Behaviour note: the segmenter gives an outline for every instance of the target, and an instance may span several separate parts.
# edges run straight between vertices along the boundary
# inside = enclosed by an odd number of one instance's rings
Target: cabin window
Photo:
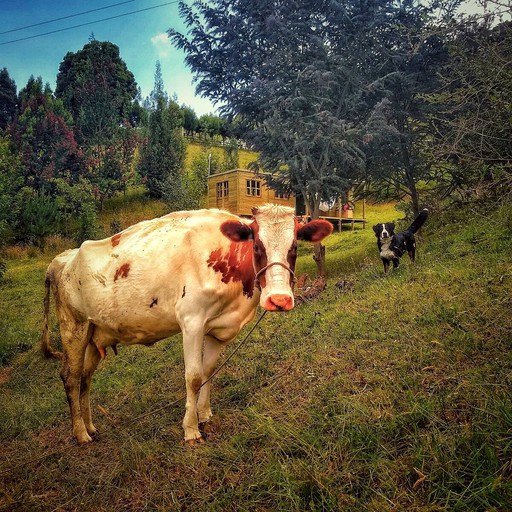
[[[254,196],[261,196],[261,182],[258,180],[246,180],[246,191],[247,195]]]
[[[229,193],[229,183],[226,179],[226,181],[220,182],[216,184],[217,192],[217,198],[227,197]]]
[[[278,199],[285,199],[285,194],[286,193],[282,192],[275,191],[275,198]]]

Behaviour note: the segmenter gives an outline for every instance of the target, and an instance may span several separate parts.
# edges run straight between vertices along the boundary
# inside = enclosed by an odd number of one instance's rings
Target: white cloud
[[[156,52],[159,58],[163,59],[169,56],[171,48],[170,42],[168,37],[166,33],[162,33],[152,36],[151,41]]]

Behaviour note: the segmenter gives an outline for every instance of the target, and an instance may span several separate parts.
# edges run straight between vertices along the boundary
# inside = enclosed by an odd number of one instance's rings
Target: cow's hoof
[[[97,428],[93,425],[91,424],[90,426],[86,427],[87,431],[87,433],[90,435],[88,436],[95,437],[98,433],[98,432]]]
[[[193,446],[197,446],[205,443],[205,439],[203,437],[199,437],[199,438],[185,440],[185,444],[188,446],[192,447]]]
[[[88,434],[84,434],[86,435],[76,436],[75,437],[79,445],[84,445],[89,443],[92,442],[92,438]]]

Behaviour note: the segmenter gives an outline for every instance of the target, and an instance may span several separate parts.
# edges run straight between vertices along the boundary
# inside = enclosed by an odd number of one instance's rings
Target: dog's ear
[[[395,227],[395,223],[389,223],[389,230],[392,232],[394,232]]]
[[[378,234],[380,227],[380,225],[375,225],[374,224],[373,229],[376,235]]]

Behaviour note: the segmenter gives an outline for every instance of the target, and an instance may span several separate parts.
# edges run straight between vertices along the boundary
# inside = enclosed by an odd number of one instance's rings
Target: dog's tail
[[[413,234],[417,232],[423,225],[427,219],[428,215],[428,209],[424,208],[414,220],[407,230]]]

